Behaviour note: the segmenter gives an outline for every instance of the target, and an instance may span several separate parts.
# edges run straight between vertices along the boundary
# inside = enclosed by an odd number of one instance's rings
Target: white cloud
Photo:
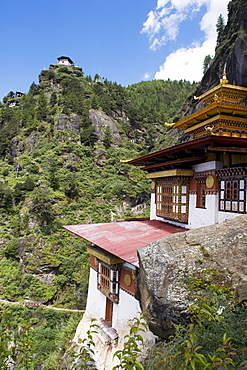
[[[151,10],[148,15],[146,22],[144,22],[141,33],[147,33],[149,40],[151,49],[155,50],[166,43],[171,40],[175,40],[179,32],[179,27],[182,22],[187,19],[191,19],[196,12],[199,11],[202,5],[207,5],[211,0],[158,0],[157,3],[156,10]],[[220,0],[213,0],[218,1]]]
[[[217,34],[215,26],[219,15],[222,14],[225,20],[227,19],[227,5],[230,0],[157,0],[157,5],[155,10],[150,11],[144,24],[141,32],[147,34],[149,39],[151,49],[156,50],[170,41],[174,42],[175,46],[175,41],[179,33],[181,23],[186,20],[191,19],[201,9],[202,5],[206,6],[206,12],[202,18],[200,24],[200,28],[204,35],[203,43],[199,41],[195,44],[190,44],[185,47],[176,50],[168,55],[163,65],[159,67],[159,71],[155,75],[155,79],[184,79],[192,81],[199,81],[202,77],[203,60],[207,54],[213,55],[215,47]]]
[[[154,78],[167,80],[169,78],[172,80],[177,80],[184,79],[192,82],[195,81],[200,81],[202,77],[202,73],[203,61],[206,55],[212,55],[211,51],[215,48],[215,43],[211,41],[205,41],[202,46],[197,45],[193,45],[187,48],[181,48],[170,54],[166,59],[163,65],[159,67],[159,71],[155,74]]]
[[[143,79],[146,80],[150,79],[151,78],[151,74],[147,71],[148,72],[145,72]]]

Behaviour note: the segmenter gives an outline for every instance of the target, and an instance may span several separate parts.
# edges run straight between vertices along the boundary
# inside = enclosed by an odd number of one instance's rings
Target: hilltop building
[[[247,182],[247,107],[244,103],[247,92],[247,88],[230,85],[224,75],[219,85],[197,98],[204,104],[203,108],[175,123],[174,128],[181,129],[191,136],[191,140],[132,160],[127,163],[139,166],[147,172],[147,178],[151,179],[151,203],[150,220],[134,221],[104,224],[78,225],[64,226],[68,230],[94,244],[87,249],[91,256],[88,297],[85,315],[77,330],[76,339],[84,336],[92,318],[97,318],[99,326],[99,333],[96,337],[96,351],[95,358],[99,369],[111,369],[113,365],[112,358],[113,352],[123,347],[123,337],[128,333],[128,322],[139,314],[140,309],[136,287],[136,278],[138,274],[138,265],[137,250],[146,245],[172,233],[182,232],[188,228],[195,228],[220,222],[246,212]],[[149,331],[145,338],[148,347],[155,339]]]
[[[57,58],[58,63],[56,64],[50,64],[49,66],[49,70],[56,70],[60,71],[62,69],[65,74],[67,69],[68,67],[69,69],[69,71],[76,74],[77,77],[83,76],[83,72],[81,67],[75,65],[73,61],[70,57],[62,56]],[[43,70],[40,75],[39,77],[39,81],[40,83],[47,82],[47,80],[53,81],[52,80],[51,75],[47,75],[47,71],[45,70]],[[66,67],[65,69],[61,67]]]
[[[21,97],[25,94],[24,93],[17,91],[16,90],[15,97]]]
[[[16,92],[11,94],[11,98],[13,98],[9,101],[8,102],[8,106],[11,107],[15,107],[19,105],[20,101],[21,100],[17,98],[21,98],[24,94],[24,93],[17,91]]]
[[[8,102],[8,106],[11,107],[15,107],[19,105],[19,101],[17,100],[11,100]]]
[[[60,65],[64,65],[69,67],[74,66],[74,63],[71,58],[64,56],[59,57],[57,58],[59,66]]]

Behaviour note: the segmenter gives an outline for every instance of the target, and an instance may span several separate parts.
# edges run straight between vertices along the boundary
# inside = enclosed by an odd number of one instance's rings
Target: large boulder
[[[193,301],[193,295],[189,289],[188,282],[192,278],[209,280],[219,288],[231,288],[235,290],[236,303],[247,300],[247,215],[242,215],[222,223],[178,233],[165,237],[138,250],[140,268],[140,272],[137,283],[142,311],[147,314],[151,331],[160,337],[165,338],[173,333],[173,324],[184,324],[189,316],[188,307]]]

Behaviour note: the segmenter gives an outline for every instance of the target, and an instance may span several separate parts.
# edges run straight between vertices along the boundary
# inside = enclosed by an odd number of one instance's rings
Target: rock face
[[[138,289],[142,311],[148,314],[151,332],[165,339],[173,332],[173,324],[184,324],[188,318],[188,305],[192,303],[191,293],[188,289],[188,278],[195,277],[201,279],[205,278],[209,270],[211,282],[219,287],[233,288],[236,293],[236,303],[247,299],[247,215],[242,215],[218,224],[171,235],[148,245],[139,250],[140,273],[138,279]]]
[[[71,114],[69,118],[64,114],[61,114],[58,120],[58,122],[57,126],[58,130],[67,130],[68,132],[72,132],[78,135],[80,134],[80,126],[81,128],[80,118],[78,115],[73,113],[74,114]]]
[[[115,142],[119,143],[121,142],[121,138],[118,131],[117,127],[114,121],[107,116],[103,111],[96,111],[92,109],[91,109],[89,113],[89,115],[92,121],[92,124],[99,139],[103,141],[104,136],[104,132],[107,126],[108,127],[109,127],[112,137]]]
[[[247,87],[247,4],[246,0],[235,0],[229,2],[228,7],[229,12],[228,15],[228,21],[223,31],[220,35],[215,52],[215,56],[212,64],[203,77],[195,93],[197,97],[219,84],[221,78],[225,68],[230,85],[231,84]],[[189,107],[193,106],[193,108],[190,112],[196,111],[196,110],[201,108],[201,103],[196,102],[192,96],[187,102],[186,106]]]
[[[9,148],[10,154],[13,157],[17,157],[19,155],[24,153],[25,147],[23,142],[18,139],[20,138],[17,137],[15,137],[11,140]]]

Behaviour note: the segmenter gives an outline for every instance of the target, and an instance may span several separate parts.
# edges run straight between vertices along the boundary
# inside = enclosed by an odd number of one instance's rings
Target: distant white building
[[[62,57],[57,58],[59,66],[60,65],[68,66],[69,67],[74,66],[74,62],[70,58],[65,56],[60,56]]]
[[[12,100],[10,101],[8,106],[10,107],[14,107],[19,105],[19,101],[15,100]]]

